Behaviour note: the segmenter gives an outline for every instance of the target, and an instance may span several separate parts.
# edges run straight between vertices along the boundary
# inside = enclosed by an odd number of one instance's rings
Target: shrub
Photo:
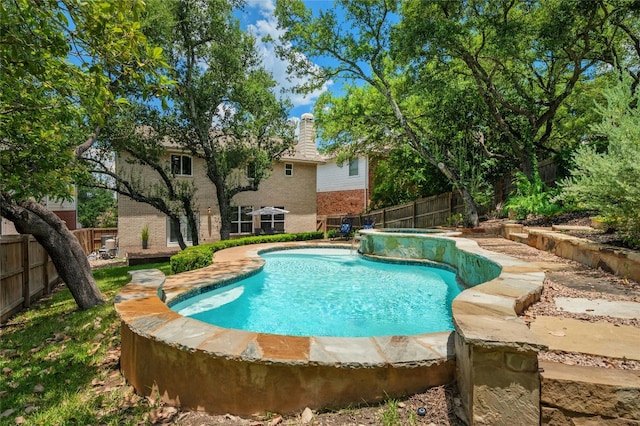
[[[524,219],[531,215],[540,215],[549,216],[561,212],[561,207],[551,201],[554,194],[544,184],[536,172],[530,181],[522,172],[517,172],[514,179],[515,191],[511,193],[507,201],[503,207],[504,212],[515,211],[517,219]]]
[[[640,246],[640,170],[640,111],[637,107],[638,93],[630,95],[628,81],[605,91],[607,105],[599,108],[603,121],[592,129],[597,133],[607,137],[609,142],[606,152],[599,152],[594,146],[586,145],[577,150],[574,156],[575,167],[571,172],[571,176],[561,182],[561,198],[573,200],[588,209],[595,210],[602,216],[605,222],[616,229],[621,237],[631,246]]]
[[[171,270],[175,274],[205,267],[211,265],[213,261],[213,256],[215,252],[227,248],[251,244],[277,242],[300,241],[319,239],[323,238],[324,234],[320,231],[291,234],[282,234],[255,236],[220,241],[213,243],[189,247],[170,258]]]

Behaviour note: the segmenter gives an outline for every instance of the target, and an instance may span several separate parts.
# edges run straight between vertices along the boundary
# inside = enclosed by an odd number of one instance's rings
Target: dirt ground
[[[303,412],[285,415],[274,413],[264,417],[241,418],[230,414],[214,416],[199,412],[182,411],[173,407],[157,406],[150,410],[148,419],[151,424],[170,424],[190,426],[211,425],[236,425],[265,426],[309,424],[314,425],[379,425],[383,424],[406,425],[434,425],[443,426],[464,424],[457,415],[463,416],[455,384],[431,388],[422,393],[378,405],[345,408],[337,411],[315,412]],[[569,297],[604,298],[611,300],[626,300],[640,302],[640,284],[610,274],[600,270],[594,270],[584,266],[526,246],[497,238],[476,238],[477,243],[482,247],[527,261],[559,263],[563,268],[554,268],[554,272],[546,275],[542,300],[531,307],[523,314],[523,320],[529,321],[539,315],[567,316],[590,321],[604,321],[640,327],[640,320],[623,320],[607,317],[587,317],[568,313],[556,308],[553,299],[560,296]],[[606,368],[618,368],[640,370],[640,363],[578,354],[548,352],[539,354],[541,359],[575,365],[588,365]],[[122,376],[114,373],[110,386],[127,387]],[[565,218],[565,223],[587,225],[587,218]],[[426,415],[420,417],[417,410],[423,406],[426,410]],[[601,241],[601,237],[595,236],[594,240]],[[548,224],[540,224],[536,226],[548,226]],[[136,401],[134,395],[131,402]]]

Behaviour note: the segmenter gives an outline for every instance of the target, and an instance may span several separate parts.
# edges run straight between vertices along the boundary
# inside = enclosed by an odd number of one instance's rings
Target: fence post
[[[30,268],[29,249],[29,245],[30,235],[23,235],[22,240],[22,266],[23,270],[22,279],[23,306],[23,307],[28,308],[30,307]]]
[[[43,269],[44,291],[44,295],[49,295],[51,292],[51,286],[49,280],[48,270],[49,262],[49,256],[47,252],[45,250],[45,257]]]
[[[412,223],[411,227],[414,228],[416,228],[416,201],[414,200],[412,204]]]
[[[449,210],[449,215],[447,216],[451,217],[453,213],[453,192],[449,192],[448,194],[449,198],[448,206]]]

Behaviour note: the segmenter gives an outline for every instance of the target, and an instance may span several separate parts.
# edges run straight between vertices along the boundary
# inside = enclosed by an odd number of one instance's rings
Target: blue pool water
[[[192,297],[170,307],[182,315],[222,327],[282,335],[353,337],[418,334],[453,330],[451,314],[451,301],[461,290],[453,273],[443,269],[414,265],[385,263],[368,260],[347,249],[325,248],[309,248],[277,251],[261,254],[265,261],[264,269],[259,273],[232,284]]]

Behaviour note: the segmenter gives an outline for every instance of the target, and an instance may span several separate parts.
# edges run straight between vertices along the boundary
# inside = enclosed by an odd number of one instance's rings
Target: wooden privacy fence
[[[348,218],[356,229],[362,228],[363,222],[367,219],[374,219],[376,228],[430,228],[445,225],[451,216],[464,211],[464,205],[458,193],[450,192],[420,199],[412,202],[373,211],[360,215],[331,215],[318,219],[324,221],[325,232],[334,229],[339,229],[343,219]]]
[[[4,321],[12,314],[24,308],[28,308],[32,301],[43,295],[49,294],[52,288],[59,280],[58,273],[43,247],[31,235],[12,235],[0,237],[0,322]]]
[[[54,285],[59,281],[59,276],[45,249],[31,235],[11,235],[0,237],[0,323],[5,321],[8,317],[24,308],[28,308],[32,302],[43,295],[49,294]],[[100,250],[104,239],[117,236],[117,228],[90,228],[71,231],[78,239],[86,255]]]
[[[103,245],[103,240],[111,237],[115,239],[117,236],[117,228],[87,228],[85,229],[78,229],[71,232],[73,233],[79,241],[84,251],[87,255],[93,252],[97,252]]]

